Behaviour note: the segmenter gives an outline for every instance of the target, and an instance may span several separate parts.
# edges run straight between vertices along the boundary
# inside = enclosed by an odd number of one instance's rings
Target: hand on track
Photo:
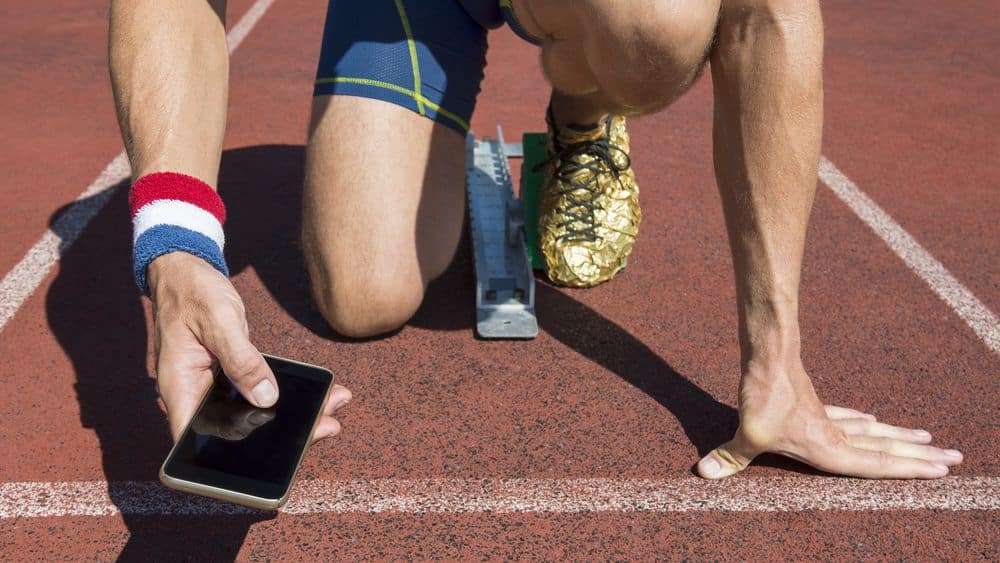
[[[847,408],[822,405],[804,368],[744,374],[740,392],[740,426],[732,440],[712,451],[698,463],[697,470],[702,477],[713,479],[728,477],[744,469],[757,456],[764,453],[774,453],[790,457],[829,473],[866,478],[938,478],[947,475],[950,467],[962,463],[963,457],[960,452],[931,446],[932,436],[924,430],[904,428],[878,422],[873,415]]]

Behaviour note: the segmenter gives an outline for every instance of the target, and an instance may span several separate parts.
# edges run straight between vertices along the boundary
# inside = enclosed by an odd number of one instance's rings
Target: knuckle
[[[219,343],[225,342],[235,329],[242,335],[245,322],[242,310],[229,303],[216,303],[207,307],[199,319],[198,323],[201,333],[208,336],[211,341]]]
[[[212,303],[208,308],[208,316],[217,322],[222,322],[229,323],[234,322],[241,323],[244,316],[244,311],[242,303],[230,299]]]
[[[776,438],[774,430],[762,424],[748,422],[743,422],[737,432],[737,436],[742,444],[754,451],[766,451],[774,443]]]
[[[891,457],[887,452],[883,451],[879,451],[877,454],[877,463],[880,468],[888,468],[891,464]]]
[[[817,438],[816,445],[825,448],[831,448],[835,450],[841,450],[852,447],[852,437],[843,431],[833,428],[829,428],[822,432],[815,434]]]
[[[260,355],[249,351],[234,355],[226,368],[226,374],[232,381],[245,381],[254,376],[261,366],[263,360]]]

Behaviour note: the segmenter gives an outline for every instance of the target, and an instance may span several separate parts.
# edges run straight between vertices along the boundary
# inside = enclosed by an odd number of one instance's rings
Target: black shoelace
[[[593,242],[601,238],[596,232],[596,219],[595,212],[599,207],[594,203],[599,187],[597,181],[598,175],[606,170],[613,174],[616,180],[621,183],[620,174],[630,167],[629,155],[622,149],[610,143],[610,130],[607,136],[596,140],[570,144],[560,148],[549,158],[533,168],[537,172],[554,161],[560,161],[554,172],[555,178],[561,181],[560,196],[566,196],[571,204],[561,213],[567,218],[556,226],[567,229],[559,238],[570,242]],[[591,172],[589,179],[581,181],[573,179],[583,170]],[[619,165],[613,156],[616,151],[624,157],[625,165]],[[582,189],[587,195],[575,193]],[[593,157],[587,159],[581,157]]]

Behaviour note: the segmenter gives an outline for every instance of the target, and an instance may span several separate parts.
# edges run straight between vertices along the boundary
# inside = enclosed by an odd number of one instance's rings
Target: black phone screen
[[[178,441],[164,466],[164,472],[172,477],[267,499],[280,499],[289,488],[302,453],[308,444],[313,426],[333,379],[329,371],[265,356],[277,380],[280,398],[273,407],[266,409],[254,407],[237,392],[222,373],[218,373],[213,385],[191,423]]]

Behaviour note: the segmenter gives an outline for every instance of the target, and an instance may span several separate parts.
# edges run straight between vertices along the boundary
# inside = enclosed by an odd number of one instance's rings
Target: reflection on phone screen
[[[191,429],[200,437],[213,436],[232,441],[243,440],[260,427],[274,420],[276,413],[276,408],[259,408],[249,403],[229,384],[228,380],[216,382],[204,404],[191,423]],[[196,449],[200,441],[203,445],[209,440],[196,440]]]
[[[279,390],[279,401],[270,409],[260,409],[250,404],[234,389],[225,376],[220,374],[208,396],[186,432],[181,436],[165,466],[165,471],[176,478],[264,496],[287,487],[292,479],[300,456],[308,443],[313,424],[325,398],[329,382],[300,375],[276,363],[273,367]]]

